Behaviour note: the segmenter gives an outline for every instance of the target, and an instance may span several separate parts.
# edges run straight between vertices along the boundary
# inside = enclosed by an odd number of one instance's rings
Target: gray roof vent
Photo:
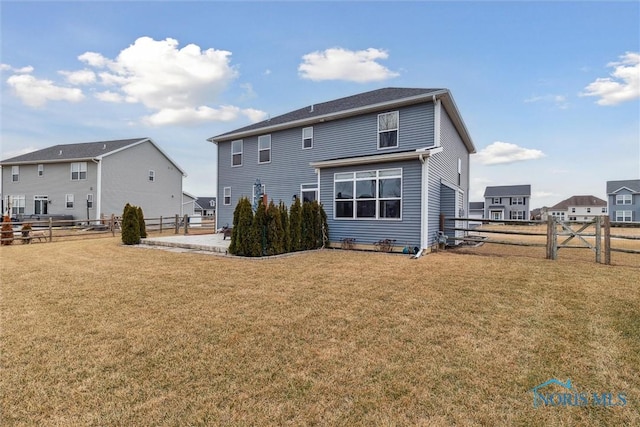
[[[314,106],[313,103],[310,107],[310,108],[309,112],[312,113],[314,112]]]
[[[63,152],[61,149],[59,152],[59,156],[62,156]]]
[[[106,148],[106,144],[103,144],[103,150],[107,149]]]

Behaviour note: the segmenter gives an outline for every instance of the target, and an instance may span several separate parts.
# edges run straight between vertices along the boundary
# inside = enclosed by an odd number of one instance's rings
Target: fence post
[[[184,216],[184,235],[187,235],[188,233],[188,227],[189,229],[188,222],[188,216],[186,213]]]
[[[556,223],[554,218],[550,216],[547,220],[547,254],[546,259],[557,260],[557,234]]]
[[[49,228],[48,226],[49,232],[49,242],[52,242],[52,225],[53,221],[51,217],[49,217]]]
[[[163,228],[163,217],[161,216],[160,215],[159,231],[160,234],[162,234]]]
[[[179,234],[180,223],[179,222],[180,219],[178,214],[176,214],[175,217],[175,234]]]
[[[604,219],[604,262],[607,266],[611,264],[611,243],[610,241],[611,237],[610,224],[610,220],[609,216],[605,216]]]
[[[602,217],[600,216],[596,216],[595,219],[595,252],[596,262],[601,264],[601,229]]]
[[[115,215],[113,214],[112,213],[109,222],[109,226],[110,230],[112,233],[112,237],[115,237]]]

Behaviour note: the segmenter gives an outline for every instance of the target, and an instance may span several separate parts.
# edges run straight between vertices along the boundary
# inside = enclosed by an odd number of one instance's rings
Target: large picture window
[[[242,166],[243,145],[243,141],[241,140],[236,140],[231,142],[231,148],[232,166],[236,167],[237,166]]]
[[[338,219],[401,219],[402,185],[402,168],[394,169],[341,173],[334,174],[334,216]]]
[[[75,163],[71,163],[71,180],[83,180],[87,179],[87,162],[73,162]]]
[[[398,111],[378,115],[378,149],[393,148],[398,146],[398,132],[399,120]]]
[[[10,208],[11,215],[15,217],[20,214],[24,214],[25,212],[26,200],[24,195],[8,195],[5,200],[7,204],[7,208]]]

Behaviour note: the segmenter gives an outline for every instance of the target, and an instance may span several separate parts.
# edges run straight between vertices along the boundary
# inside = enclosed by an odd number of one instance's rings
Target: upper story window
[[[243,146],[243,140],[236,140],[231,142],[231,163],[232,167],[242,166]]]
[[[263,135],[258,137],[258,163],[267,163],[271,162],[271,135]]]
[[[623,194],[621,195],[616,195],[616,205],[621,205],[632,204],[632,195],[630,194]]]
[[[44,174],[44,164],[38,164],[37,167],[37,175],[38,177],[42,177]]]
[[[313,148],[313,127],[307,127],[302,129],[302,148],[305,149],[309,149]]]
[[[223,205],[231,205],[231,187],[224,187],[223,192]]]
[[[75,163],[71,163],[71,180],[83,180],[87,179],[87,162],[73,162]]]
[[[524,205],[524,197],[513,197],[512,200],[512,205]]]
[[[148,179],[150,182],[154,182],[155,180],[155,171],[153,170],[149,170]]]
[[[498,197],[494,197],[493,199],[492,197],[492,202],[491,202],[492,204],[499,205],[501,203],[501,199]]]
[[[606,207],[602,207],[602,213],[607,213],[607,208]]]
[[[576,212],[576,208],[574,207],[572,207],[571,210],[572,213],[575,213]]]
[[[457,163],[457,183],[459,187],[461,185],[462,167],[462,162],[461,158],[458,158]]]
[[[398,136],[399,118],[399,114],[396,110],[395,112],[384,113],[378,115],[378,149],[391,148],[398,147]]]
[[[12,170],[11,168],[12,174],[12,182],[18,182],[19,180],[19,166],[12,166]]]
[[[586,208],[586,212],[589,213],[591,213],[591,208]]]

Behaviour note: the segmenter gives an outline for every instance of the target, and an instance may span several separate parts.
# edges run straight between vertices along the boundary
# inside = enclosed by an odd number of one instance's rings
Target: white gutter
[[[441,147],[436,147],[432,148],[426,147],[414,151],[383,154],[347,158],[314,162],[308,163],[311,167],[320,169],[322,168],[348,166],[363,165],[367,164],[418,159],[424,156],[430,156],[440,152],[444,149]]]
[[[418,256],[425,250],[428,248],[429,237],[428,239],[429,231],[428,223],[429,219],[428,211],[429,201],[429,189],[428,185],[429,171],[429,156],[424,156],[421,154],[419,158],[422,164],[421,187],[421,223],[420,244],[421,250]]]
[[[96,194],[95,201],[96,205],[95,209],[96,211],[95,216],[96,216],[95,220],[100,220],[101,211],[101,207],[102,179],[102,163],[100,160],[92,159],[96,164],[97,166]]]

